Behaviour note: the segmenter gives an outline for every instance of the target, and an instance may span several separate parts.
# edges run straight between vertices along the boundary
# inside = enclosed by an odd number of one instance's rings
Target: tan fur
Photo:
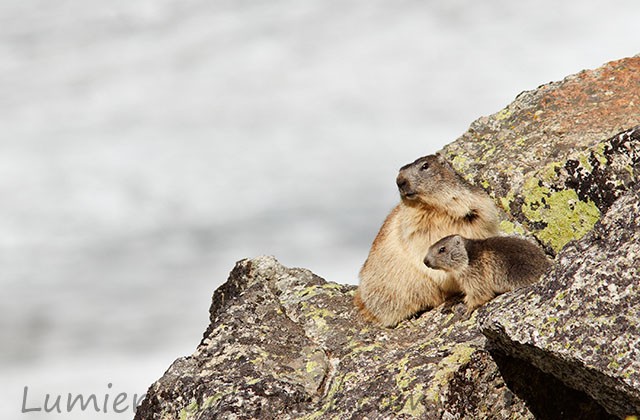
[[[366,318],[374,318],[383,325],[390,327],[419,312],[440,305],[450,295],[461,292],[454,275],[425,267],[423,261],[424,255],[431,245],[442,237],[457,233],[472,238],[484,238],[497,234],[497,211],[493,202],[482,189],[470,185],[456,173],[441,156],[430,155],[417,160],[401,169],[397,179],[403,200],[389,214],[374,241],[368,257],[360,271],[360,284],[354,299]],[[426,170],[420,169],[425,163],[430,167]]]
[[[465,295],[464,301],[467,307],[467,313],[471,314],[475,309],[492,299],[497,295],[536,282],[548,268],[550,264],[543,251],[536,245],[526,240],[513,237],[494,237],[482,240],[474,240],[455,235],[444,238],[434,244],[429,250],[424,260],[425,265],[454,275]]]

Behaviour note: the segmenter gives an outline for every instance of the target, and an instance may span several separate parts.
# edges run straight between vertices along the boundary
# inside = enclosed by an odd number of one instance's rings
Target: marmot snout
[[[401,197],[409,203],[414,202],[432,206],[454,199],[455,196],[461,196],[465,195],[460,189],[461,184],[467,186],[465,193],[472,187],[448,165],[440,155],[430,155],[419,159],[412,163],[404,166],[400,168],[396,181]]]
[[[430,248],[423,261],[427,267],[437,270],[441,270],[451,272],[460,271],[467,267],[469,263],[467,251],[465,249],[462,236],[457,235],[452,235],[439,241]]]

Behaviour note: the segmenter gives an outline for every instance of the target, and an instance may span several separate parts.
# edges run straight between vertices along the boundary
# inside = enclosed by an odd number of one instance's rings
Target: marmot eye
[[[425,163],[427,162],[423,163],[421,167],[420,168],[421,171],[424,171],[428,169],[429,167],[429,163]]]
[[[441,254],[445,252],[446,251],[446,247],[443,246],[439,248],[438,252]]]

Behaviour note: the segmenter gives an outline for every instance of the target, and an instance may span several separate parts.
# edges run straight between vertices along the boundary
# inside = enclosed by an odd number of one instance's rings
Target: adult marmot
[[[397,180],[401,201],[389,214],[374,241],[368,257],[360,272],[360,283],[353,301],[366,318],[390,327],[419,312],[439,305],[444,302],[447,296],[461,292],[452,273],[430,269],[423,264],[424,255],[433,243],[447,235],[460,234],[470,238],[484,238],[496,235],[498,231],[498,219],[496,207],[484,190],[467,182],[439,155],[429,155],[401,168]]]
[[[549,267],[550,263],[541,248],[526,240],[514,237],[493,237],[482,240],[475,240],[464,238],[459,235],[452,235],[444,238],[435,243],[429,250],[424,260],[426,266],[435,269],[444,270],[455,275],[462,290],[465,294],[464,300],[469,314],[478,307],[492,299],[497,295],[536,282]]]

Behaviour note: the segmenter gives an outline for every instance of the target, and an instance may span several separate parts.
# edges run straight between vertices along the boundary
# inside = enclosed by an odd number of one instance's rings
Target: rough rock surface
[[[565,244],[586,234],[620,195],[637,180],[640,161],[640,131],[617,135],[640,125],[640,56],[609,63],[595,70],[584,71],[560,81],[541,86],[537,90],[521,93],[512,104],[494,115],[475,121],[463,136],[442,150],[456,169],[471,181],[484,186],[508,215],[502,227],[506,232],[533,233],[551,254],[559,251]]]
[[[639,198],[637,184],[640,166],[640,56],[610,63],[598,69],[584,72],[519,95],[513,103],[495,115],[476,121],[465,135],[445,148],[445,153],[470,181],[483,184],[505,211],[504,230],[533,235],[553,255],[560,252],[553,270],[539,285],[500,297],[481,310],[481,326],[494,348],[528,362],[555,376],[570,386],[586,392],[617,416],[640,413],[637,345],[640,341],[640,312],[633,309],[638,303],[638,245],[637,226],[634,221]]]
[[[621,417],[640,413],[640,185],[636,185],[624,196],[614,203],[607,214],[588,235],[564,248],[558,256],[558,263],[545,282],[498,298],[488,304],[481,312],[479,322],[484,333],[502,350],[511,355],[528,361],[544,371],[551,372],[566,383],[589,394],[609,411]]]
[[[475,418],[552,418],[563,410],[594,418],[607,418],[606,412],[584,394],[571,390],[548,376],[531,369],[525,374],[504,356],[499,365],[485,348],[485,339],[475,326],[475,317],[465,321],[463,304],[435,309],[394,329],[385,329],[367,324],[358,317],[351,302],[355,287],[328,283],[306,270],[284,268],[272,256],[239,262],[224,285],[215,292],[210,313],[211,323],[201,344],[193,355],[176,361],[159,381],[154,384],[136,415],[136,419],[293,418]],[[546,398],[539,398],[523,386],[526,382],[545,390]],[[501,369],[513,384],[508,387]]]
[[[194,355],[178,359],[158,382],[152,385],[135,419],[294,418],[491,418],[592,419],[617,417],[640,412],[640,354],[638,272],[638,177],[640,166],[640,56],[613,62],[521,94],[505,110],[474,122],[468,132],[442,152],[465,178],[485,187],[503,210],[503,231],[535,237],[557,261],[549,274],[538,285],[503,295],[484,307],[470,319],[464,319],[462,303],[437,308],[389,330],[364,323],[351,306],[354,287],[328,283],[306,270],[285,268],[268,256],[239,262],[227,282],[214,293],[210,314],[211,323]]]

